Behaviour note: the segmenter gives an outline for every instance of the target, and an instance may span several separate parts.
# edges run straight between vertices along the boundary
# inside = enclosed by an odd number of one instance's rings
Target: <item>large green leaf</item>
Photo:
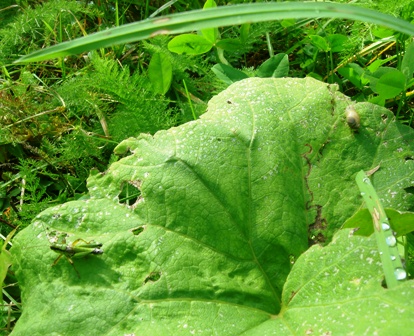
[[[38,216],[32,225],[17,236],[14,243],[15,270],[22,290],[23,314],[14,331],[15,335],[63,334],[68,335],[119,335],[126,334],[147,335],[207,334],[234,335],[249,331],[260,335],[274,333],[284,335],[313,323],[319,325],[324,304],[316,307],[314,317],[311,310],[302,308],[325,297],[343,306],[344,319],[351,317],[350,332],[359,330],[355,309],[358,299],[348,306],[339,285],[348,286],[347,278],[333,273],[325,277],[326,285],[309,287],[298,283],[302,273],[311,281],[319,277],[316,260],[322,264],[337,265],[350,259],[355,270],[367,270],[373,280],[361,272],[359,287],[368,303],[385,293],[380,284],[380,266],[374,261],[375,268],[368,267],[370,260],[355,255],[339,257],[342,252],[316,254],[336,247],[313,248],[298,259],[308,248],[308,230],[310,225],[312,239],[327,240],[363,204],[353,177],[357,172],[380,164],[380,170],[374,175],[373,182],[385,206],[408,210],[414,197],[403,190],[413,185],[413,160],[405,160],[413,155],[413,131],[397,122],[388,110],[369,104],[354,104],[361,118],[358,132],[347,126],[344,113],[351,101],[332,86],[312,79],[268,79],[250,78],[234,84],[210,101],[207,113],[199,120],[165,131],[126,140],[117,147],[116,153],[129,155],[113,164],[105,174],[93,173],[89,180],[90,199],[68,203],[47,210]],[[74,260],[79,276],[65,259],[50,267],[57,255],[51,251],[44,230],[45,226],[71,234],[71,241],[79,238],[101,242],[105,253]],[[342,249],[354,248],[368,238],[349,238],[342,234],[335,239]],[[124,202],[126,185],[141,194],[131,206]],[[309,288],[291,300],[286,298],[303,287]],[[313,268],[301,261],[316,255]],[[289,274],[293,260],[297,260],[294,273]],[[377,259],[375,248],[371,247],[373,261]],[[329,283],[338,288],[334,295]],[[404,299],[401,291],[396,297]]]

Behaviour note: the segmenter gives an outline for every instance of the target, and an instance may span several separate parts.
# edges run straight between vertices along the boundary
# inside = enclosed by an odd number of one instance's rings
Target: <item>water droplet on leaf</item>
[[[390,226],[386,223],[382,223],[381,225],[383,230],[389,230],[390,228]]]
[[[406,275],[407,275],[405,270],[402,268],[397,268],[394,270],[394,274],[397,280],[402,280],[406,279]]]
[[[393,236],[388,236],[390,237],[386,237],[386,244],[391,247],[395,246],[396,244],[396,238]]]

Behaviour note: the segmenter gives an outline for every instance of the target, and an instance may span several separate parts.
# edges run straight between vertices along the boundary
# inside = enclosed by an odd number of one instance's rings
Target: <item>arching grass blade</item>
[[[145,39],[161,34],[176,34],[209,28],[285,19],[316,18],[342,18],[352,20],[358,20],[388,27],[396,31],[410,35],[414,35],[414,25],[406,21],[386,14],[352,5],[327,2],[283,2],[279,3],[258,3],[216,7],[205,10],[197,10],[179,13],[128,24],[99,32],[88,36],[65,42],[43,49],[34,52],[15,61],[21,63],[39,61],[76,54],[95,49],[107,47],[114,45],[133,42]]]
[[[397,286],[399,282],[406,279],[406,272],[403,267],[401,259],[398,251],[396,239],[391,229],[388,219],[375,190],[370,180],[367,176],[364,171],[360,171],[356,177],[356,181],[367,207],[371,214],[373,220],[374,232],[377,242],[378,250],[379,250],[387,286],[389,288]]]

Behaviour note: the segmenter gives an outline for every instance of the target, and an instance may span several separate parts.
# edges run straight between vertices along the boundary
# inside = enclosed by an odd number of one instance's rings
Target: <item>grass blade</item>
[[[40,61],[84,52],[89,50],[102,48],[117,44],[123,44],[145,39],[161,34],[175,34],[221,26],[240,25],[248,23],[287,19],[292,18],[343,18],[353,20],[358,20],[388,27],[402,33],[414,36],[414,25],[401,19],[372,10],[362,8],[348,4],[311,2],[284,2],[282,3],[258,3],[219,7],[202,10],[195,10],[142,21],[113,28],[71,41],[64,42],[48,48],[36,51],[17,60],[17,63]]]
[[[403,267],[398,251],[396,238],[394,236],[387,217],[374,188],[364,171],[360,171],[356,177],[356,181],[367,207],[370,212],[373,219],[374,230],[381,259],[385,276],[386,283],[388,288],[392,288],[398,285],[399,282],[406,279],[406,273]]]

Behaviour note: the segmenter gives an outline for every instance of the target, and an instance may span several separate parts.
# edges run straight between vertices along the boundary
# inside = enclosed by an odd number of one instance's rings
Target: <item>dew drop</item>
[[[391,247],[395,246],[396,244],[396,238],[393,236],[388,236],[390,237],[386,237],[386,244]]]
[[[402,268],[397,268],[394,270],[394,274],[397,280],[402,280],[406,279],[407,273],[406,275],[406,271]]]
[[[390,228],[390,226],[386,223],[382,223],[381,225],[383,230],[389,230]]]
[[[363,180],[363,182],[369,184],[370,182],[369,178],[365,177]]]
[[[391,260],[393,261],[397,259],[396,258],[395,256],[391,256]]]
[[[365,194],[365,192],[361,192],[361,196],[364,196]]]

